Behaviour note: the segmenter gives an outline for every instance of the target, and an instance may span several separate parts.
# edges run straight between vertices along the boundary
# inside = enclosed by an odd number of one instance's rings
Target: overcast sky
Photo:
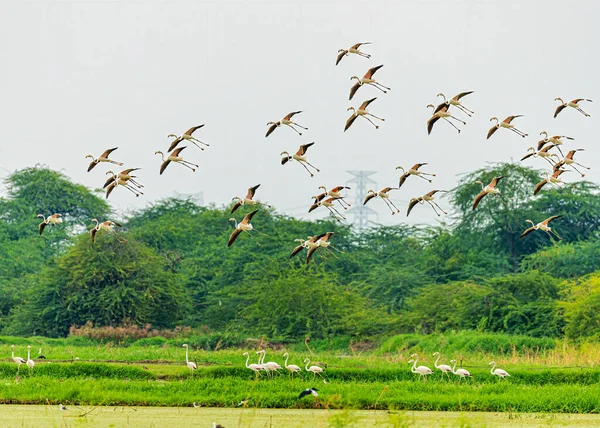
[[[518,161],[538,139],[540,130],[575,137],[565,148],[586,148],[576,158],[592,168],[586,178],[600,183],[600,144],[594,129],[600,117],[597,42],[600,38],[598,1],[508,1],[504,0],[376,1],[122,1],[4,1],[0,2],[1,104],[0,176],[36,164],[46,165],[89,187],[102,187],[108,167],[101,165],[88,174],[86,154],[100,155],[108,147],[120,147],[111,156],[131,167],[142,167],[137,179],[146,185],[145,194],[137,199],[125,189],[116,189],[109,199],[118,213],[141,207],[170,195],[203,193],[204,203],[226,204],[236,195],[243,196],[250,185],[262,184],[256,196],[286,214],[314,219],[326,213],[305,213],[319,185],[335,186],[351,179],[345,170],[369,170],[380,188],[399,184],[396,166],[428,161],[425,171],[438,174],[432,185],[412,176],[392,198],[403,209],[401,216],[391,216],[382,200],[368,203],[380,213],[379,221],[388,224],[406,221],[404,212],[409,199],[435,188],[451,189],[462,174],[494,162]],[[184,158],[201,166],[195,173],[174,163],[159,177],[160,158],[153,152],[168,149],[167,133],[181,133],[197,123],[206,125],[196,136],[212,145],[203,152],[188,143]],[[425,125],[438,92],[451,96],[466,90],[476,91],[462,100],[475,114],[471,119],[454,109],[454,114],[468,122],[459,135],[448,123],[438,122],[428,137]],[[378,99],[368,109],[386,120],[377,130],[360,117],[345,134],[346,109],[376,95]],[[350,77],[383,63],[375,78],[393,89],[386,95],[371,87],[361,88],[349,102]],[[312,178],[296,162],[280,165],[280,151],[295,152],[300,144],[315,140],[306,157],[322,171]],[[300,136],[282,127],[265,139],[266,124],[294,110],[303,110],[296,121],[310,129]],[[524,113],[513,124],[531,135],[524,140],[508,130],[499,130],[489,141],[485,139],[491,116],[503,117]],[[554,119],[555,97],[591,99],[598,102],[581,104],[589,118],[569,108]],[[364,41],[373,42],[363,50],[373,55],[370,60],[350,55],[335,67],[336,50]],[[417,207],[408,219],[413,223],[433,223],[437,216],[427,207]],[[526,164],[543,168],[546,162],[535,158]]]

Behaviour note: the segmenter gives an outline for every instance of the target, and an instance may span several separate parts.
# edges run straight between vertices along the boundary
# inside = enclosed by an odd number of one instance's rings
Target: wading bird
[[[378,98],[377,97],[365,101],[359,106],[358,110],[353,107],[348,107],[347,111],[353,110],[353,114],[347,120],[345,125],[344,132],[353,124],[356,119],[360,116],[366,119],[377,129],[380,127],[374,123],[368,116],[370,116],[381,121],[385,121],[385,119],[376,116],[368,112],[367,109],[368,105]]]
[[[372,198],[378,197],[382,199],[390,209],[393,216],[397,212],[399,213],[400,211],[393,203],[389,198],[389,193],[391,190],[395,190],[399,188],[387,187],[377,192],[373,190],[368,190],[367,195],[362,205],[366,205]]]
[[[438,362],[441,356],[439,352],[436,352],[432,355],[435,356],[437,355],[437,358],[434,364],[435,368],[440,370],[442,374],[442,378],[443,380],[444,376],[445,373],[449,380],[450,378],[448,373],[452,372],[452,367],[448,365],[442,364],[438,365]]]
[[[12,353],[12,359],[18,366],[18,373],[20,370],[20,366],[21,364],[25,364],[26,362],[23,358],[16,356],[18,357],[15,357],[14,352],[14,345],[11,345]]]
[[[122,227],[121,224],[115,222],[110,220],[100,223],[95,218],[90,221],[97,223],[90,231],[90,235],[92,242],[95,242],[96,234],[101,230],[103,230],[114,235],[117,240],[122,243],[127,241],[125,239],[120,237],[120,235],[114,230],[115,226]]]
[[[248,364],[250,356],[248,352],[244,352],[243,355],[247,356],[246,364],[245,365],[246,367],[256,373],[256,377],[261,376],[260,370],[261,371],[262,370],[262,366],[259,364]]]
[[[170,152],[176,148],[181,141],[186,140],[192,143],[202,150],[205,149],[197,144],[198,143],[202,144],[209,147],[209,144],[199,140],[192,136],[193,133],[204,126],[204,124],[201,125],[195,126],[189,129],[183,134],[180,136],[173,134],[169,134],[166,138],[176,138],[170,145],[168,151]]]
[[[59,405],[59,409],[62,411],[66,411],[69,409],[66,407],[61,403]]]
[[[311,212],[320,206],[323,206],[328,209],[334,218],[339,221],[347,219],[335,208],[335,201],[341,199],[341,197],[330,197],[326,199],[317,200],[319,195],[311,197],[317,202],[313,203],[309,209],[309,213]],[[341,206],[345,209],[347,208]]]
[[[324,196],[331,196],[331,197],[336,199],[340,204],[341,205],[346,204],[347,207],[351,206],[344,198],[341,193],[344,189],[346,189],[350,190],[350,187],[344,186],[337,186],[329,190],[324,186],[319,186],[319,189],[325,189]],[[317,195],[320,196],[322,195]]]
[[[295,373],[299,373],[301,372],[301,368],[299,366],[292,364],[288,365],[287,363],[288,361],[289,355],[287,352],[282,356],[285,357],[284,367],[290,372],[292,378],[293,380],[293,374]]]
[[[442,213],[447,214],[434,200],[434,195],[441,190],[433,190],[420,197],[411,199],[407,211],[407,216],[409,215],[414,206],[418,203],[422,205],[426,202],[432,207],[437,216],[442,215],[436,210],[436,206]]]
[[[194,408],[198,408],[201,407],[201,404],[197,403],[198,402],[193,402],[192,405]]]
[[[466,114],[470,117],[474,112],[465,107],[460,101],[460,99],[468,95],[473,93],[475,91],[465,91],[467,92],[462,92],[450,99],[448,101],[443,93],[438,93],[436,97],[443,97],[444,103],[448,106],[455,106]]]
[[[47,224],[48,225],[49,224],[53,226],[62,222],[61,214],[57,213],[54,214],[46,218],[43,214],[38,214],[37,217],[39,217],[43,219],[43,221],[38,225],[40,235],[42,234]]]
[[[89,165],[87,170],[88,172],[92,170],[98,163],[103,162],[107,162],[121,166],[124,164],[121,162],[117,162],[112,160],[108,158],[110,154],[114,151],[118,149],[118,147],[113,148],[105,150],[98,158],[94,158],[94,156],[90,154],[86,155],[85,158],[90,158],[94,159],[92,161]]]
[[[356,79],[357,83],[351,87],[350,91],[349,100],[352,100],[355,94],[360,87],[367,84],[372,86],[378,89],[384,93],[387,93],[387,90],[391,90],[391,88],[385,86],[376,81],[372,76],[384,65],[380,65],[369,69],[362,78],[355,76],[353,76],[349,79],[352,80]]]
[[[335,232],[326,232],[326,233],[319,235],[313,245],[307,246],[308,249],[306,263],[307,264],[309,263],[313,253],[319,248],[323,248],[328,251],[336,258],[339,258],[331,251],[332,247],[334,250],[335,248],[331,246],[329,239]],[[341,251],[336,249],[338,251],[341,253]]]
[[[104,188],[111,184],[111,183],[115,178],[115,174],[117,178],[127,181],[132,184],[138,188],[144,187],[145,186],[137,182],[134,178],[138,178],[135,176],[131,176],[131,172],[142,169],[140,168],[130,168],[123,170],[116,175],[112,170],[107,171],[106,174],[110,174],[114,177],[107,179],[103,187]]]
[[[323,234],[325,233],[317,235],[308,237],[307,240],[300,239],[296,239],[293,241],[297,242],[301,242],[299,243],[301,244],[294,248],[289,258],[291,258],[295,256],[305,248],[309,249],[313,247],[318,246],[317,241],[319,239],[326,234]]]
[[[231,213],[232,215],[241,205],[254,205],[259,204],[268,207],[271,205],[261,203],[253,199],[256,191],[260,185],[260,184],[254,186],[249,188],[246,195],[243,199],[238,197],[232,198],[232,201],[236,201],[232,208]]]
[[[406,170],[401,166],[396,167],[396,170],[400,169],[404,173],[400,176],[399,183],[399,189],[401,187],[409,176],[416,176],[425,180],[430,183],[433,181],[423,176],[431,176],[435,177],[437,175],[435,174],[422,172],[418,169],[428,163],[417,163],[407,170]]]
[[[547,144],[549,143],[555,145],[563,157],[564,155],[559,147],[565,143],[561,139],[564,138],[570,140],[574,140],[572,137],[557,135],[549,137],[547,131],[543,131],[539,134],[546,136],[542,140],[538,141],[537,150],[539,150]]]
[[[298,151],[293,155],[291,157],[287,151],[281,152],[281,155],[284,156],[281,161],[281,165],[285,165],[288,161],[295,160],[305,168],[312,178],[315,175],[308,169],[307,165],[311,167],[317,171],[315,172],[320,172],[320,170],[308,162],[305,156],[306,152],[307,152],[308,148],[315,144],[314,142],[301,145]]]
[[[26,363],[27,366],[30,372],[33,370],[35,363],[31,358],[30,353],[31,355],[31,347],[32,346],[28,345],[28,357]]]
[[[111,171],[107,171],[106,175],[107,174],[111,174],[111,177],[107,180],[105,184],[106,192],[106,200],[114,189],[118,186],[124,187],[131,192],[137,197],[144,194],[139,189],[137,185],[130,184],[131,178],[125,179],[115,174]],[[135,178],[137,176],[129,176]]]
[[[488,131],[487,138],[488,140],[498,129],[503,128],[508,129],[514,132],[524,138],[528,135],[518,129],[511,123],[514,119],[519,117],[523,117],[523,115],[514,115],[506,117],[501,123],[496,116],[491,118],[490,117],[490,121],[496,120],[496,124]]]
[[[530,157],[540,157],[548,162],[552,165],[555,165],[550,159],[554,157],[559,161],[560,159],[558,155],[554,153],[548,153],[556,145],[550,144],[537,151],[533,146],[527,149],[528,153],[520,160],[522,161]]]
[[[42,348],[40,348],[39,347],[38,354],[37,358],[40,359],[46,359],[46,356],[42,354]]]
[[[590,168],[583,165],[579,163],[575,162],[573,158],[576,152],[580,151],[584,151],[584,149],[573,149],[575,150],[570,150],[567,154],[563,159],[558,161],[553,167],[554,170],[560,169],[564,165],[570,166],[572,168],[582,176],[580,177],[585,177],[585,174],[581,173],[574,165],[577,165],[581,167],[589,170]]]
[[[491,194],[500,197],[502,200],[502,196],[500,192],[496,187],[498,183],[505,176],[494,177],[488,185],[484,186],[483,182],[477,181],[474,183],[480,184],[483,190],[475,197],[473,205],[472,210],[475,210],[481,201],[486,195]],[[506,204],[506,201],[502,201]]]
[[[526,222],[531,223],[531,227],[530,227],[523,232],[520,237],[521,239],[532,232],[536,230],[541,230],[545,232],[552,238],[553,234],[557,239],[562,240],[562,238],[554,231],[552,229],[549,225],[550,222],[558,218],[562,217],[562,215],[556,215],[550,217],[539,223],[535,224],[531,220],[527,219]]]
[[[255,353],[260,354],[261,354],[260,362],[263,367],[267,372],[267,373],[271,372],[275,372],[279,374],[281,373],[277,371],[279,370],[283,367],[277,363],[272,361],[270,362],[265,363],[264,361],[266,354],[266,350],[261,350]]]
[[[565,102],[562,98],[558,97],[554,100],[556,101],[560,101],[561,103],[556,109],[554,114],[554,118],[556,118],[559,113],[565,108],[567,107],[571,107],[575,109],[584,115],[584,116],[589,117],[590,115],[581,109],[578,104],[582,101],[592,102],[592,100],[588,99],[578,98],[580,99],[575,99],[569,102]]]
[[[301,136],[303,134],[293,126],[296,126],[305,130],[309,129],[296,123],[291,120],[292,117],[297,114],[302,113],[302,111],[295,111],[288,114],[280,120],[276,122],[268,122],[266,126],[270,126],[267,131],[265,137],[268,137],[274,130],[282,125],[286,125],[292,129]]]
[[[316,397],[318,396],[318,391],[317,389],[313,387],[314,388],[308,388],[303,391],[300,393],[298,398],[301,399],[305,396],[310,395],[312,395]]]
[[[426,383],[427,381],[427,375],[433,374],[433,371],[429,368],[425,366],[416,366],[418,358],[417,354],[413,354],[412,353],[411,358],[408,363],[414,363],[411,369],[411,372],[419,374],[424,380]]]
[[[338,54],[336,60],[336,67],[342,59],[350,54],[354,54],[363,57],[368,58],[372,55],[359,51],[360,46],[365,45],[371,44],[371,42],[360,42],[362,43],[357,43],[353,45],[347,49],[339,49]]]
[[[491,370],[491,374],[499,377],[499,381],[501,379],[505,379],[505,377],[510,377],[510,376],[506,371],[502,369],[496,368],[496,363],[497,362],[493,361],[488,364],[493,366]]]
[[[180,164],[190,169],[195,173],[195,168],[198,168],[198,165],[185,160],[180,156],[181,151],[187,147],[185,146],[174,149],[171,153],[169,153],[166,160],[162,151],[156,151],[155,154],[160,154],[163,161],[160,168],[160,176],[171,162],[175,162]]]
[[[193,372],[197,369],[197,365],[192,361],[189,361],[188,356],[188,344],[183,344],[182,346],[185,348],[186,352],[186,364],[187,366],[190,370],[191,375],[193,376]]]
[[[456,364],[457,364],[456,360],[451,360],[450,363],[454,363],[454,365],[452,369],[452,373],[458,376],[459,376],[459,384],[462,379],[463,378],[468,377],[466,378],[471,377],[471,374],[467,370],[460,368],[456,371]]]
[[[250,222],[252,218],[259,210],[256,210],[249,213],[244,216],[241,222],[237,223],[236,218],[230,218],[229,221],[235,221],[235,229],[231,234],[228,243],[228,248],[232,245],[238,236],[243,232],[245,232],[254,239],[256,239],[248,232],[254,229]],[[262,245],[256,241],[259,246]]]
[[[427,121],[427,127],[428,135],[431,133],[434,125],[439,119],[443,119],[455,128],[459,134],[462,131],[452,123],[449,118],[453,119],[466,125],[466,122],[463,121],[448,113],[448,105],[442,104],[436,108],[433,104],[428,104],[427,107],[428,108],[432,107],[433,111],[432,117]]]
[[[307,357],[304,361],[305,365],[305,370],[313,373],[313,380],[318,374],[322,379],[323,377],[321,373],[325,372],[324,371],[321,367],[314,365],[309,367],[310,360]]]
[[[564,182],[558,177],[563,173],[568,171],[561,169],[555,169],[554,172],[538,183],[536,185],[534,188],[534,196],[538,194],[541,189],[548,183],[552,184],[559,188],[560,190],[565,191],[561,185],[559,184]]]

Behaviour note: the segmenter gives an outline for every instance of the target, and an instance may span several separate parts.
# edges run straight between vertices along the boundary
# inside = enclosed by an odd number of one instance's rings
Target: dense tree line
[[[4,334],[65,336],[71,327],[91,321],[94,325],[149,324],[164,328],[185,325],[193,327],[206,326],[217,332],[235,331],[283,339],[345,335],[359,337],[406,332],[428,333],[464,329],[557,337],[565,335],[574,338],[600,334],[597,314],[600,307],[600,201],[597,185],[579,181],[563,192],[549,187],[534,198],[531,191],[540,178],[539,171],[512,164],[499,164],[467,174],[449,194],[452,212],[440,226],[410,227],[404,224],[374,227],[361,234],[332,220],[302,221],[265,209],[253,218],[253,226],[270,237],[255,234],[256,240],[242,235],[230,249],[226,245],[231,230],[229,207],[199,206],[186,199],[169,198],[122,218],[124,243],[120,243],[109,234],[100,233],[95,244],[87,236],[91,218],[107,219],[111,210],[101,194],[76,184],[60,173],[39,166],[18,171],[6,179],[7,197],[0,200],[0,327]],[[304,257],[288,258],[296,239],[326,231],[336,231],[332,243],[342,253],[319,250],[310,265],[305,265]],[[475,180],[486,182],[495,176],[505,175],[501,188],[506,200],[488,196],[476,211],[471,210],[473,198],[481,189]],[[528,218],[536,223],[556,213],[564,216],[552,224],[564,239],[558,243],[540,230],[520,240]],[[37,213],[49,214],[61,212],[65,221],[39,234]],[[238,218],[250,210],[242,205]]]

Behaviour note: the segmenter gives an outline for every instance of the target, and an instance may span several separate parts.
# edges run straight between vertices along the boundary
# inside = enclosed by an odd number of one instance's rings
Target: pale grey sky
[[[599,70],[594,41],[600,40],[596,21],[600,8],[597,1],[474,1],[261,1],[6,1],[0,2],[0,50],[2,56],[0,176],[24,167],[42,163],[89,187],[101,187],[107,167],[101,165],[88,174],[86,154],[98,155],[106,148],[118,146],[112,157],[131,167],[143,167],[138,176],[147,193],[137,199],[125,189],[117,189],[109,198],[116,210],[122,212],[177,193],[192,194],[203,191],[205,203],[227,204],[234,195],[243,196],[249,186],[261,183],[257,196],[287,214],[315,218],[325,214],[305,214],[318,186],[344,184],[350,177],[345,170],[372,170],[380,188],[398,184],[396,166],[428,161],[427,171],[439,174],[432,184],[411,177],[392,199],[402,205],[403,214],[392,217],[381,200],[368,204],[380,213],[380,221],[390,225],[404,220],[407,201],[434,188],[452,189],[459,174],[485,166],[487,162],[518,161],[543,131],[575,137],[566,148],[586,148],[577,157],[580,162],[593,168],[586,178],[600,183],[600,149],[594,130],[600,117]],[[153,152],[168,149],[167,133],[180,133],[201,122],[206,125],[197,136],[212,145],[203,152],[188,143],[183,157],[201,166],[195,173],[174,163],[159,177],[160,158]],[[471,119],[453,109],[467,123],[460,135],[446,123],[438,123],[429,137],[425,125],[438,92],[451,96],[465,90],[475,90],[463,102],[476,113]],[[378,131],[361,118],[344,134],[347,107],[377,95],[369,110],[386,119]],[[352,102],[348,99],[351,78],[378,64],[385,64],[375,77],[393,89],[386,95],[369,86],[360,89]],[[314,140],[307,158],[322,170],[313,179],[297,164],[280,165],[280,151],[296,151],[299,145]],[[310,129],[300,136],[282,127],[265,139],[266,123],[295,110],[305,110],[296,120]],[[485,139],[491,116],[503,117],[524,113],[514,124],[531,135],[524,140],[508,130],[499,130],[489,141]],[[553,119],[556,96],[568,99],[583,97],[597,102],[581,106],[592,115],[587,118],[569,108]],[[372,58],[347,57],[335,67],[336,50],[361,41],[374,42],[364,48]],[[436,215],[425,207],[411,212],[411,223],[436,222]],[[526,164],[544,168],[544,161],[536,158]]]

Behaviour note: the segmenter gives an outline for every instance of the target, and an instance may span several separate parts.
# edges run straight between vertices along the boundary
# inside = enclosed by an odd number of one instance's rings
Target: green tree
[[[597,316],[600,312],[600,270],[589,275],[583,277],[577,280],[565,283],[562,292],[563,300],[561,304],[564,309],[564,316],[566,321],[565,334],[567,337],[575,339],[587,337],[591,337],[600,338],[600,318]]]

